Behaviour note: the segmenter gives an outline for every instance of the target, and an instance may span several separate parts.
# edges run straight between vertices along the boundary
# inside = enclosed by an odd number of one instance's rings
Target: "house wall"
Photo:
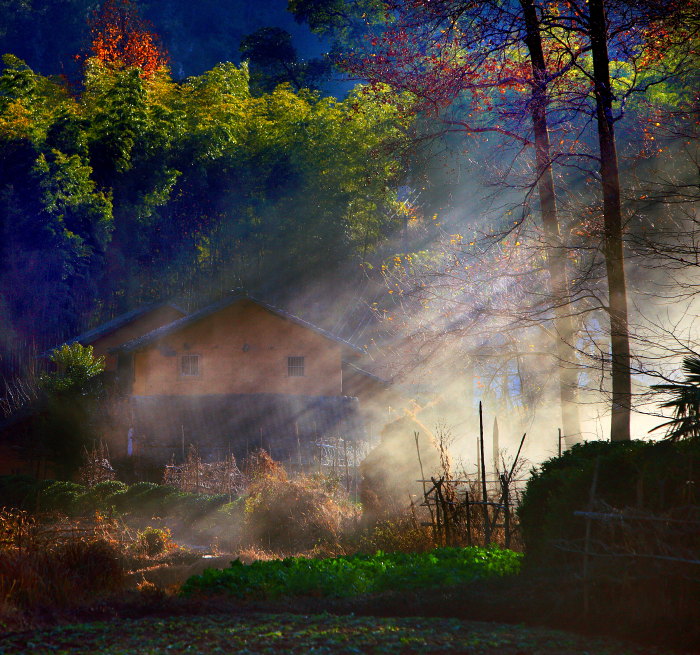
[[[131,340],[140,337],[149,332],[183,317],[184,313],[169,305],[165,305],[156,308],[136,318],[125,325],[99,338],[92,342],[94,356],[105,356],[105,371],[114,372],[117,368],[117,356],[107,353],[109,349],[118,346]]]
[[[241,300],[135,353],[132,394],[141,396],[170,395],[280,393],[293,395],[328,396],[342,395],[341,352],[342,346],[309,329],[283,318],[248,300]],[[187,354],[199,355],[200,374],[196,377],[184,377],[180,375],[180,357]],[[304,356],[305,372],[304,377],[288,377],[288,356]]]

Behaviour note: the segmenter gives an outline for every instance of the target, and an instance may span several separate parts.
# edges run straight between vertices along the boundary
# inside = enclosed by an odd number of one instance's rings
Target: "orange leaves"
[[[167,65],[167,55],[160,45],[157,35],[148,29],[147,23],[139,16],[135,6],[128,0],[107,0],[99,12],[95,12],[90,21],[92,40],[91,49],[95,57],[104,64],[111,67],[132,67],[140,69],[142,76],[147,77]]]

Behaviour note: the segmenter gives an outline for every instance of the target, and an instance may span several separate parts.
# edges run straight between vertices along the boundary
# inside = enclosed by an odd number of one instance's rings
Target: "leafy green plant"
[[[334,558],[314,559],[292,557],[282,560],[258,561],[246,566],[236,559],[226,570],[210,569],[187,580],[182,589],[183,595],[224,593],[243,598],[274,598],[282,596],[348,596],[392,590],[424,589],[457,585],[479,578],[518,574],[521,556],[511,550],[472,548],[440,548],[427,553],[389,553],[378,552],[372,555],[359,554]]]
[[[700,356],[695,355],[684,358],[682,368],[685,373],[685,380],[677,383],[654,385],[651,388],[671,395],[671,399],[661,405],[662,408],[673,409],[674,415],[672,419],[655,427],[652,431],[666,428],[666,437],[671,440],[700,436]]]
[[[94,378],[104,371],[104,356],[95,359],[92,346],[84,346],[79,343],[65,344],[53,350],[49,358],[56,367],[56,371],[42,375],[40,382],[41,386],[47,393],[53,394],[70,392],[85,395],[94,389]]]
[[[51,353],[50,358],[56,368],[54,372],[43,374],[40,379],[40,386],[46,394],[46,410],[38,427],[38,439],[45,444],[59,468],[60,477],[70,480],[82,462],[82,455],[97,438],[93,423],[96,411],[96,403],[101,393],[101,374],[104,369],[104,357],[94,358],[92,346],[83,347],[80,343],[65,344]]]
[[[138,540],[141,547],[149,557],[157,556],[169,549],[173,547],[171,532],[168,528],[157,528],[149,526],[138,534]]]

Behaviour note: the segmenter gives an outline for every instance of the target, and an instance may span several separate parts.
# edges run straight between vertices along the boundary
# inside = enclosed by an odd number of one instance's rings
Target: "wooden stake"
[[[303,465],[299,433],[298,423],[295,421],[295,427],[297,446],[298,454],[298,458],[299,468],[300,474],[303,474]]]
[[[558,456],[561,457],[562,453],[562,437],[561,428],[558,428]]]
[[[490,545],[490,529],[488,505],[485,462],[484,443],[483,420],[483,412],[482,403],[480,400],[479,407],[479,425],[480,431],[479,440],[481,471],[482,492],[484,525],[484,532],[485,544],[486,546]]]

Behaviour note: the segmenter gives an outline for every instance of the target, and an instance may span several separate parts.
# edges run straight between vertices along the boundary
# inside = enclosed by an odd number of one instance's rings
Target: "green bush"
[[[49,480],[39,481],[28,476],[0,476],[0,507],[24,509],[30,512],[58,512],[69,516],[90,515],[97,511],[108,511],[113,508],[118,514],[148,519],[154,516],[171,517],[187,524],[191,524],[215,512],[228,503],[228,495],[217,495],[211,496],[180,492],[173,487],[147,482],[141,482],[128,486],[118,481],[106,481],[89,488],[73,482]]]
[[[109,511],[114,505],[114,497],[126,491],[127,485],[119,481],[111,480],[101,482],[90,488],[88,488],[81,494],[77,500],[77,509],[86,513],[91,513],[95,511]]]
[[[510,550],[472,548],[440,548],[427,553],[376,553],[372,555],[358,555],[321,559],[292,557],[282,560],[258,561],[246,566],[236,559],[227,570],[207,569],[200,575],[187,579],[182,589],[183,595],[225,593],[242,598],[274,598],[282,596],[317,595],[338,597],[392,590],[405,590],[435,588],[458,585],[480,578],[518,574],[521,555]]]
[[[138,533],[138,540],[140,545],[147,556],[151,557],[159,555],[172,546],[172,542],[171,533],[169,529],[165,528],[155,528],[150,526]]]
[[[587,510],[594,471],[598,460],[598,475],[596,499],[616,508],[634,507],[640,510],[658,513],[695,502],[694,494],[700,483],[700,437],[674,443],[669,441],[653,442],[636,441],[624,442],[592,442],[576,445],[561,456],[544,462],[533,474],[526,487],[519,510],[520,523],[528,561],[545,562],[554,553],[553,544],[559,540],[575,540],[583,537],[586,522],[574,515],[574,511]]]
[[[43,512],[51,512],[55,511],[70,515],[74,515],[78,511],[79,499],[86,489],[82,485],[67,481],[47,481],[46,485],[41,485],[37,500],[37,509]]]

